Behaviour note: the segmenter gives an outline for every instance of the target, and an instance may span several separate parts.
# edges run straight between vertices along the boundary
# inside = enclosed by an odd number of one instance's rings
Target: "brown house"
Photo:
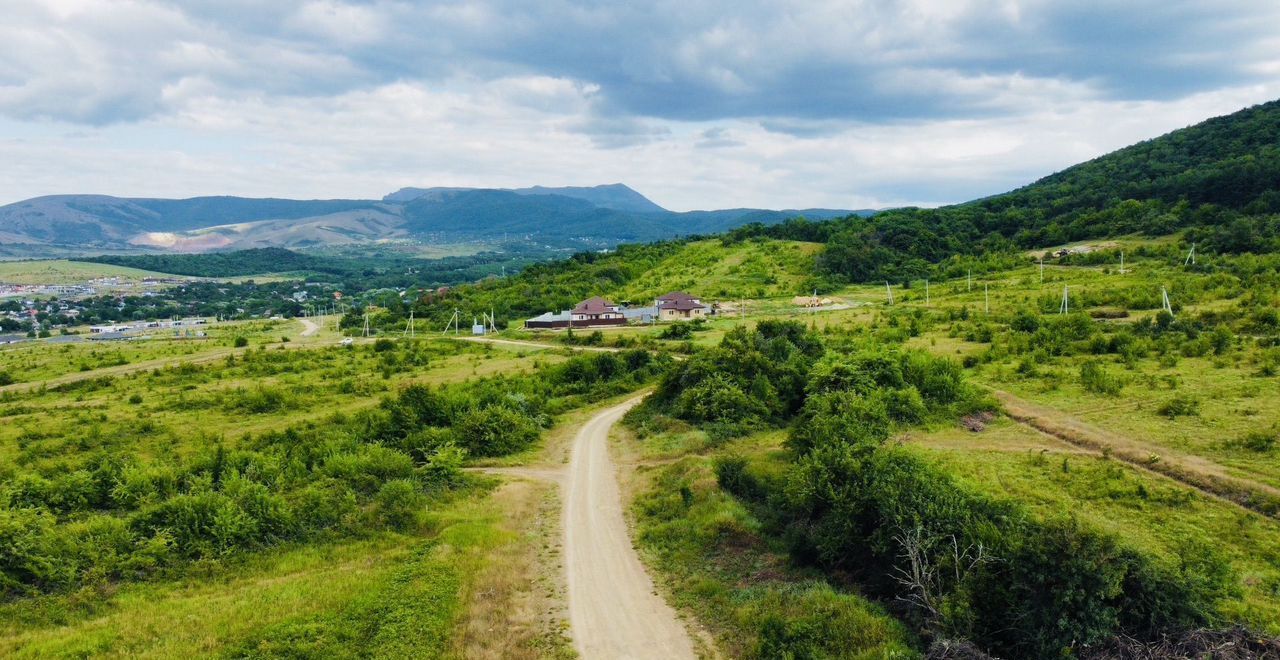
[[[698,299],[684,292],[676,291],[660,297],[655,301],[659,314],[659,320],[688,320],[704,317],[707,313],[708,308]]]
[[[581,302],[571,310],[571,319],[573,327],[587,327],[595,325],[625,325],[626,320],[619,306],[602,297],[596,296]]]
[[[548,329],[604,327],[625,325],[627,321],[620,307],[608,300],[597,296],[580,302],[572,310],[556,313],[549,312],[525,321],[525,327],[529,329]]]

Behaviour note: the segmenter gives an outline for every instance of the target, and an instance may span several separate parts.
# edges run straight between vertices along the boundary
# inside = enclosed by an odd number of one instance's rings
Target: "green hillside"
[[[456,289],[447,299],[426,302],[420,314],[447,317],[457,305],[496,309],[506,319],[566,307],[592,294],[640,301],[664,290],[686,288],[710,297],[768,297],[817,290],[828,293],[850,283],[934,279],[1001,270],[1027,263],[1026,249],[1049,247],[1075,241],[1138,234],[1153,236],[1180,235],[1203,253],[1265,253],[1280,249],[1280,104],[1279,100],[1211,120],[1118,151],[1074,167],[1003,195],[938,209],[907,208],[824,221],[793,219],[774,225],[756,223],[733,229],[716,241],[622,247],[612,254],[580,254],[571,260],[530,269],[516,278]],[[774,238],[787,243],[759,242]]]
[[[736,238],[757,236],[826,242],[828,250],[818,262],[819,274],[839,282],[860,282],[937,276],[956,255],[1009,254],[1013,249],[1045,247],[1075,241],[1132,234],[1159,236],[1182,231],[1205,250],[1231,253],[1275,251],[1278,247],[1280,200],[1280,100],[1221,117],[1120,150],[1049,176],[1019,190],[968,203],[935,209],[906,208],[884,212],[869,218],[852,217],[825,223],[790,222],[769,227],[753,225],[730,232]]]

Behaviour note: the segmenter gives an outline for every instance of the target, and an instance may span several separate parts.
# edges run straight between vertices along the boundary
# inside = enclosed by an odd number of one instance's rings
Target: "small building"
[[[119,325],[113,324],[111,325],[90,325],[90,334],[102,334],[121,333],[132,328],[128,325]]]
[[[90,335],[88,339],[96,341],[118,341],[127,340],[131,337],[123,331],[101,331]]]
[[[625,318],[629,323],[650,324],[657,321],[659,313],[659,309],[655,306],[650,306],[646,307],[625,307],[621,310]]]
[[[551,329],[568,327],[570,319],[570,311],[563,311],[561,312],[547,312],[543,314],[525,321],[525,329]]]
[[[675,291],[658,298],[655,303],[659,313],[659,320],[688,320],[706,317],[708,308],[700,300],[685,292]]]

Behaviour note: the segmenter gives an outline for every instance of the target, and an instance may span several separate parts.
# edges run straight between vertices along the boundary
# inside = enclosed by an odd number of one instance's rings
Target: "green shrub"
[[[1272,452],[1280,441],[1277,431],[1251,431],[1229,444],[1247,450],[1262,453]]]
[[[694,329],[692,323],[680,322],[676,322],[666,327],[658,335],[658,339],[669,340],[688,340],[693,337]]]
[[[1122,381],[1117,377],[1109,373],[1101,364],[1093,360],[1088,360],[1081,364],[1079,372],[1081,384],[1085,390],[1097,394],[1112,396],[1117,395],[1123,387]]]
[[[533,419],[506,406],[495,405],[484,408],[477,408],[462,414],[455,425],[457,441],[469,454],[477,456],[498,456],[513,453],[527,448],[537,440],[540,434],[540,429]]]
[[[395,479],[385,482],[376,494],[375,501],[377,514],[383,523],[394,529],[405,529],[413,525],[426,500],[418,483],[412,479]]]
[[[372,493],[385,481],[398,478],[407,478],[413,475],[414,466],[412,458],[403,452],[391,448],[378,445],[364,445],[352,451],[332,455],[325,460],[321,471],[326,475],[345,482],[358,492]]]
[[[236,348],[242,348],[248,346],[248,339],[243,336],[236,336],[233,341],[233,346]]]
[[[0,508],[0,593],[6,598],[28,595],[38,589],[56,586],[66,581],[68,577],[65,572],[68,567],[59,557],[54,539],[54,517],[46,511],[30,508],[8,508]]]
[[[1158,414],[1168,417],[1171,419],[1181,416],[1191,416],[1198,415],[1200,410],[1200,400],[1190,395],[1183,394],[1179,394],[1157,407]]]

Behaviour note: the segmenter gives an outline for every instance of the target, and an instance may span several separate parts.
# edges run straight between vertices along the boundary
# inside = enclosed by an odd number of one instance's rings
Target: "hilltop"
[[[121,198],[103,195],[61,195],[40,197],[0,207],[0,245],[28,247],[32,253],[58,248],[86,251],[146,249],[161,252],[199,252],[273,247],[306,248],[369,244],[391,240],[441,243],[510,238],[559,247],[607,247],[622,242],[654,241],[680,236],[721,232],[751,222],[770,224],[799,215],[820,219],[844,216],[853,211],[824,209],[788,210],[737,209],[680,213],[668,211],[621,183],[601,186],[557,188],[537,187],[513,190],[457,188],[404,188],[379,200],[316,200],[260,199],[221,196],[184,199]]]

